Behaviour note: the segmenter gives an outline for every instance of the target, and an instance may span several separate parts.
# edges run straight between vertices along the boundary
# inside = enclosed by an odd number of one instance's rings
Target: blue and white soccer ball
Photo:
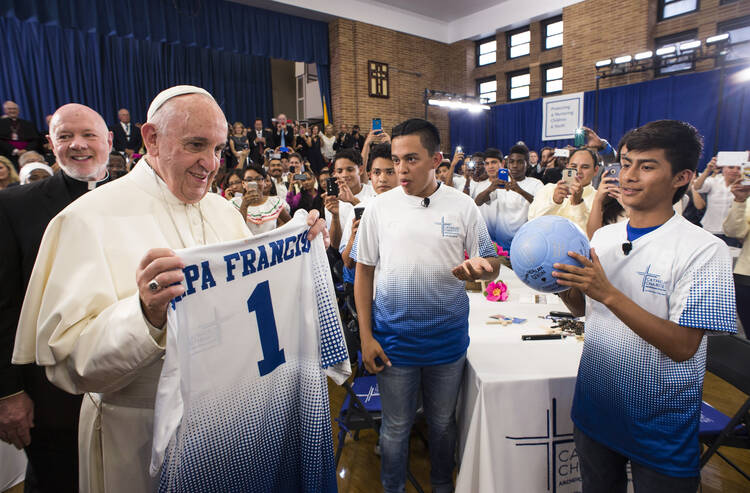
[[[590,246],[586,235],[571,220],[558,216],[549,215],[539,217],[528,222],[519,229],[512,240],[510,252],[510,259],[514,272],[526,285],[538,291],[549,293],[564,291],[568,288],[557,283],[556,278],[551,275],[554,263],[562,263],[584,267],[567,254],[570,250],[589,258]]]

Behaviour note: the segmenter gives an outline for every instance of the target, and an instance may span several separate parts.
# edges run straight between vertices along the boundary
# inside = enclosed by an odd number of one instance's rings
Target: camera
[[[328,196],[338,196],[339,192],[339,188],[336,177],[331,177],[326,179],[326,192]]]

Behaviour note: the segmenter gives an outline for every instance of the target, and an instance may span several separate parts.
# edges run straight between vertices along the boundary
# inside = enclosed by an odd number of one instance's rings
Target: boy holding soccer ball
[[[698,430],[706,351],[705,331],[736,332],[736,316],[731,258],[725,243],[673,212],[672,205],[683,195],[695,171],[702,148],[702,140],[696,129],[687,123],[662,119],[637,128],[627,139],[619,181],[623,206],[629,211],[629,220],[603,227],[591,239],[591,260],[571,252],[570,256],[582,263],[584,268],[555,263],[557,283],[571,288],[560,295],[575,316],[586,315],[585,340],[572,410],[577,451],[580,459],[584,493],[627,491],[626,464],[630,460],[635,491],[695,492],[700,482]]]

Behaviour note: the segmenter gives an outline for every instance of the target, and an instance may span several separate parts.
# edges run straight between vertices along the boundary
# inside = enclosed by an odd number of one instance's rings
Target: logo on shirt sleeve
[[[442,237],[448,237],[453,238],[458,237],[460,233],[460,229],[452,224],[446,221],[445,216],[443,216],[440,222],[433,223],[441,227],[441,233]]]
[[[651,265],[649,264],[644,272],[637,272],[638,275],[642,276],[642,292],[650,293],[658,295],[667,296],[667,291],[666,286],[659,274],[649,272]]]

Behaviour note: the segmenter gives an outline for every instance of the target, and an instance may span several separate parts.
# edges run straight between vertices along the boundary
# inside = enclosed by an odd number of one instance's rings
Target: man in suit
[[[250,159],[256,164],[260,165],[264,163],[265,158],[264,154],[266,149],[274,149],[274,137],[272,131],[263,128],[263,120],[260,118],[256,118],[253,130],[248,131],[248,139],[250,146]]]
[[[142,145],[142,141],[140,129],[130,122],[130,114],[127,109],[123,108],[118,111],[118,118],[119,122],[112,128],[114,140],[113,143],[115,151],[121,152],[125,152],[129,157],[138,152]]]
[[[17,161],[18,157],[29,150],[40,151],[39,135],[34,124],[30,121],[19,118],[20,111],[18,105],[12,101],[5,101],[3,104],[3,115],[0,119],[0,154],[9,157],[17,168]]]
[[[286,146],[293,150],[294,146],[294,130],[292,125],[287,119],[286,114],[279,114],[274,123],[273,132],[274,145],[278,147]]]
[[[68,104],[58,109],[51,119],[49,141],[61,170],[51,178],[20,187],[13,187],[0,192],[0,268],[0,350],[0,439],[26,451],[41,492],[78,492],[77,427],[81,397],[67,393],[50,384],[43,368],[35,365],[14,366],[10,363],[22,303],[43,234],[49,221],[75,199],[104,182],[107,176],[106,166],[113,138],[101,116],[90,108],[77,104]]]

